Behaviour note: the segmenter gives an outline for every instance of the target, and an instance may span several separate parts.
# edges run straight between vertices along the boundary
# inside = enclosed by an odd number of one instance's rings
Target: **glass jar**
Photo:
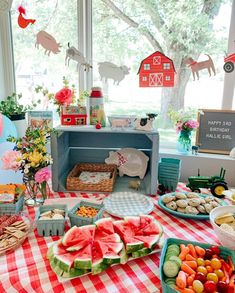
[[[190,152],[191,151],[192,143],[191,139],[192,133],[191,131],[182,130],[179,132],[177,148],[180,153],[186,154]]]

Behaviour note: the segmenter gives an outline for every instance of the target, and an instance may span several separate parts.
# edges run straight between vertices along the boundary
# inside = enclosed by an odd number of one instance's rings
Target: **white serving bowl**
[[[222,229],[215,223],[215,219],[219,216],[229,213],[235,214],[235,205],[229,205],[225,206],[222,206],[214,208],[210,213],[210,216],[209,214],[211,225],[212,225],[216,235],[219,240],[223,246],[225,246],[233,250],[235,250],[235,233],[233,234],[230,233]]]

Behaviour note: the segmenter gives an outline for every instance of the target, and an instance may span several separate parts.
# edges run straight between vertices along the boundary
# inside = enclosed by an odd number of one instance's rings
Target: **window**
[[[24,1],[28,18],[36,18],[36,23],[25,30],[19,28],[17,22],[18,13],[17,9],[19,2],[13,0],[11,13],[12,19],[12,29],[15,63],[16,87],[18,92],[22,92],[27,99],[35,95],[33,89],[35,85],[40,84],[46,86],[54,92],[61,88],[63,75],[67,77],[71,82],[77,84],[78,78],[80,82],[78,90],[91,88],[83,85],[83,71],[76,72],[76,64],[72,59],[68,67],[64,65],[68,44],[77,48],[85,47],[84,55],[91,59],[91,47],[93,60],[92,70],[85,72],[88,80],[95,86],[102,86],[106,102],[105,107],[106,115],[115,114],[132,114],[144,117],[149,111],[159,113],[156,124],[161,133],[161,140],[175,141],[175,133],[169,120],[167,114],[170,107],[176,110],[191,108],[195,109],[204,108],[218,109],[222,107],[235,109],[235,100],[233,95],[234,79],[226,84],[229,93],[223,96],[224,81],[228,76],[223,69],[225,51],[228,55],[235,51],[234,35],[229,42],[230,15],[234,25],[235,13],[231,14],[232,4],[235,5],[235,0],[215,1],[176,1],[173,7],[171,2],[164,5],[157,1],[113,0],[109,1],[99,0],[80,0],[64,1],[60,0],[56,1]],[[156,51],[162,52],[174,62],[175,74],[175,86],[171,88],[160,87],[157,81],[154,86],[140,88],[138,72],[141,62]],[[37,32],[45,28],[62,46],[58,54],[45,55],[43,47],[34,48]],[[188,56],[198,62],[209,60],[208,54],[213,61],[216,74],[211,74],[205,69],[199,71],[199,79],[193,80],[191,69],[186,63]],[[119,75],[101,76],[99,68],[102,62],[107,62],[119,70]],[[160,65],[162,61],[160,57],[152,59],[153,65]],[[152,63],[144,65],[144,70],[150,70]],[[171,67],[170,63],[165,62],[164,69]],[[152,15],[150,11],[160,12]],[[84,4],[87,9],[80,9]],[[92,19],[92,29],[89,23]],[[85,37],[80,34],[86,32]],[[228,50],[228,40],[230,45]]]
[[[95,0],[93,4],[93,58],[94,62],[93,83],[103,87],[106,99],[106,114],[133,114],[144,117],[148,111],[159,113],[156,123],[161,135],[161,141],[166,140],[170,142],[176,141],[176,135],[167,114],[171,106],[175,110],[192,108],[196,111],[201,108],[218,109],[222,107],[225,73],[223,69],[224,61],[224,52],[227,52],[232,1],[220,1],[217,7],[213,1],[199,1],[195,2],[179,1],[174,2],[174,8],[171,1],[166,6],[156,1],[143,1],[136,3],[136,1],[119,1],[115,0],[109,1]],[[156,82],[150,87],[139,87],[139,77],[137,73],[141,62],[156,51],[164,52],[167,57],[173,60],[175,72],[175,86],[171,88],[160,87],[161,82]],[[122,78],[118,86],[114,84],[111,78],[106,82],[100,79],[99,72],[95,68],[97,63],[106,61],[118,66],[125,65],[130,68],[130,72]],[[193,80],[191,68],[186,63],[188,56],[199,62],[209,60],[208,54],[212,59],[217,73],[210,75],[207,69],[199,70],[199,80]],[[170,62],[164,62],[163,69],[171,69]],[[153,59],[153,65],[159,65],[161,59]],[[153,16],[150,11],[160,11]],[[171,44],[174,48],[168,51]],[[168,75],[164,80],[169,80]],[[104,40],[107,45],[103,46]]]
[[[170,63],[163,63],[163,69],[165,70],[170,69]]]
[[[142,81],[147,81],[147,77],[145,76],[143,76],[142,79]]]
[[[144,64],[144,70],[150,70],[150,64]]]
[[[161,63],[161,57],[159,56],[154,56],[153,59],[153,65],[160,65]]]
[[[168,81],[170,81],[170,76],[165,76],[165,80]]]
[[[19,1],[13,0],[11,11],[12,35],[13,40],[15,76],[16,82],[16,90],[23,94],[23,98],[26,104],[30,100],[40,98],[35,93],[34,89],[38,85],[45,87],[51,92],[55,92],[61,89],[63,85],[63,76],[66,76],[72,84],[78,85],[78,76],[76,64],[72,59],[65,67],[65,61],[66,51],[69,46],[78,48],[78,29],[77,0],[67,1],[54,0],[49,2],[45,0],[37,1],[23,1],[22,4],[26,10],[27,18],[36,19],[36,21],[33,25],[29,24],[28,28],[22,29],[18,24],[18,11]],[[52,39],[51,52],[47,51],[43,47],[46,37]],[[37,44],[37,34],[43,30],[48,34],[41,35],[41,41]],[[45,99],[42,106],[46,106],[47,101]],[[55,39],[54,43],[52,38]]]

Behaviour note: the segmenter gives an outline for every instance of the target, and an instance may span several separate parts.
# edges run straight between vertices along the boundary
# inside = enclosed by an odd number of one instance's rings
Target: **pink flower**
[[[176,126],[176,132],[179,133],[182,129],[182,121],[177,121]]]
[[[22,159],[21,152],[19,151],[10,150],[5,152],[1,159],[3,163],[3,169],[7,170],[11,170],[10,169],[15,171],[19,170],[22,162]]]
[[[44,168],[43,168],[37,171],[35,175],[35,181],[38,183],[42,183],[48,181],[51,177],[51,171],[46,167]]]
[[[58,104],[63,105],[68,105],[72,103],[73,91],[68,88],[64,88],[62,89],[58,92],[55,95],[55,100],[56,100]]]
[[[197,121],[193,120],[187,120],[189,121],[185,122],[185,127],[190,129],[194,129],[198,128],[199,124]]]

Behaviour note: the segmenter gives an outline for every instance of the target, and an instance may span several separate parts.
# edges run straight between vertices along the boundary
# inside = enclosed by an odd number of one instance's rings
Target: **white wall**
[[[160,150],[160,158],[165,157],[181,159],[181,175],[180,182],[188,182],[188,176],[197,176],[199,167],[200,171],[200,175],[204,176],[208,176],[219,175],[221,167],[226,169],[225,177],[225,181],[227,182],[230,187],[235,187],[235,159],[228,157],[230,156],[222,155],[206,154],[200,153],[197,155],[191,155],[183,156],[179,154],[175,151],[168,151]]]

